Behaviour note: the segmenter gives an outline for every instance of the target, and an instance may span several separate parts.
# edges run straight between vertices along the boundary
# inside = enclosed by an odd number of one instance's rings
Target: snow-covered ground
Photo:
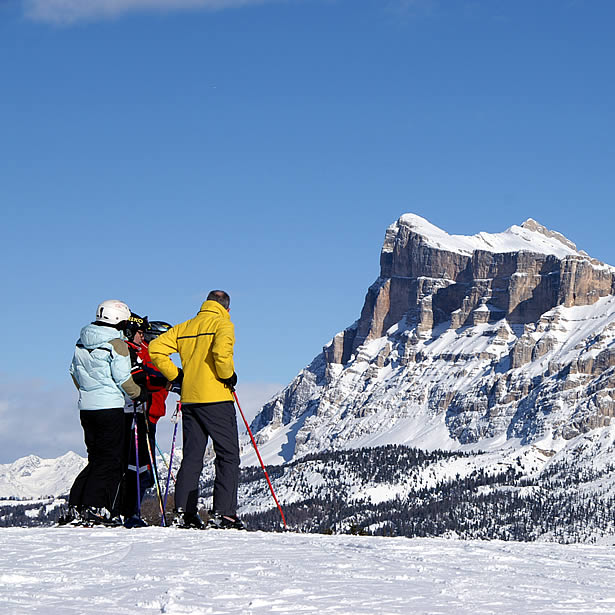
[[[615,548],[611,545],[590,546],[543,543],[479,542],[439,539],[417,539],[221,531],[186,531],[158,528],[135,530],[96,528],[8,528],[0,530],[0,612],[10,614],[71,614],[91,615],[154,614],[230,614],[291,613],[382,614],[548,614],[615,613]]]

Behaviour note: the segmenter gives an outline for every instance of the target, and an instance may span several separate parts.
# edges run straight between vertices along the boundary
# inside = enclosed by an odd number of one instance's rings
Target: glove
[[[170,392],[181,393],[181,388],[183,380],[184,374],[183,370],[179,368],[178,374],[170,383],[171,385]]]
[[[136,405],[143,404],[147,405],[149,403],[150,399],[150,394],[143,385],[142,387],[141,385],[141,391],[139,396],[133,399],[134,404]]]
[[[159,388],[161,389],[166,387],[167,381],[162,375],[156,376],[151,376],[150,374],[148,381],[149,381],[149,385],[153,388]]]
[[[219,379],[232,391],[230,392],[234,392],[238,379],[237,374],[234,372],[231,377],[224,379]]]
[[[146,385],[147,383],[147,379],[146,375],[144,371],[141,370],[136,372],[131,373],[134,382],[138,385],[143,389]]]

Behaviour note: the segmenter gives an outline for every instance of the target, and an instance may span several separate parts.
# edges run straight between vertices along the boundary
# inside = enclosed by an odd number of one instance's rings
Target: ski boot
[[[77,526],[83,524],[83,520],[81,515],[77,507],[73,506],[69,506],[68,508],[64,509],[58,520],[57,525],[60,526]]]
[[[180,509],[175,510],[176,515],[171,524],[171,527],[182,529],[205,529],[206,527],[197,512],[191,513],[192,512],[187,512],[180,508]]]
[[[117,527],[123,525],[120,516],[112,516],[106,508],[87,507],[82,511],[81,516],[83,520],[83,525],[88,527],[97,526]]]
[[[146,527],[149,525],[145,520],[143,520],[139,515],[135,514],[125,519],[123,526],[128,529]]]
[[[223,515],[217,512],[209,511],[209,518],[207,527],[213,529],[228,529],[245,530],[246,528],[245,524],[235,515]]]

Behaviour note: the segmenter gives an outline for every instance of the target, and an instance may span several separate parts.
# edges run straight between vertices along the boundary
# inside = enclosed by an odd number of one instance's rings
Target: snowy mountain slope
[[[387,230],[381,258],[381,276],[368,291],[360,319],[333,339],[305,370],[263,409],[251,424],[267,462],[284,463],[319,450],[401,443],[428,449],[466,450],[529,444],[556,451],[577,435],[609,425],[615,409],[615,269],[589,257],[566,238],[530,220],[503,233],[465,237],[449,235],[417,216],[407,213]],[[247,451],[245,463],[257,463]]]
[[[587,613],[611,613],[615,609],[613,546],[599,546],[419,539],[234,532],[187,532],[162,528],[124,530],[69,528],[1,529],[3,548],[0,552],[0,603],[4,611],[13,615],[40,613],[51,615],[73,612],[84,615],[163,614],[237,614],[318,612],[348,615],[452,613],[456,615],[481,613],[497,615]]]
[[[371,448],[337,450],[310,455],[282,466],[269,466],[268,471],[283,507],[288,527],[300,532],[419,537],[456,536],[467,539],[541,540],[595,543],[615,534],[615,442],[614,426],[577,437],[558,453],[533,446],[519,447],[513,444],[486,452],[423,451],[399,445]],[[278,530],[283,526],[260,467],[244,467],[241,472],[239,495],[239,513],[251,529]],[[65,500],[60,497],[42,500],[0,501],[0,526],[49,526],[57,520]],[[207,462],[200,490],[202,512],[210,509],[213,485],[212,464]],[[160,525],[159,508],[155,493],[152,489],[143,507],[143,513],[149,524]]]
[[[34,455],[21,458],[10,464],[0,465],[0,499],[16,498],[23,499],[38,499],[67,494],[76,476],[86,464],[86,460],[73,452],[69,452],[57,459],[42,459]]]
[[[368,532],[415,535],[442,535],[454,530],[461,536],[525,540],[590,541],[615,532],[612,516],[615,511],[615,422],[615,270],[589,256],[564,237],[530,220],[496,235],[452,236],[412,214],[403,216],[387,230],[381,257],[381,275],[368,291],[360,318],[326,345],[322,352],[278,395],[265,405],[252,424],[265,461],[286,464],[275,472],[275,485],[291,517],[304,529],[347,531],[352,523]],[[457,452],[421,466],[407,466],[405,449],[385,449],[387,458],[364,447],[407,445],[429,451]],[[272,528],[273,517],[255,512],[266,505],[266,494],[244,486],[244,513]],[[257,462],[247,445],[243,457],[245,465]],[[313,525],[301,508],[325,519]],[[372,466],[381,462],[388,469],[384,479],[381,471]],[[357,455],[333,455],[333,451],[354,451]]]
[[[424,451],[394,444],[377,448],[341,449],[315,454],[269,469],[290,526],[303,531],[344,533],[359,531],[375,535],[434,536],[455,535],[466,539],[551,540],[562,542],[593,542],[615,534],[615,425],[573,438],[558,452],[531,445],[521,446],[512,442],[485,452]],[[279,528],[280,518],[258,472],[251,475],[245,469],[240,490],[241,513],[250,526],[265,529]],[[211,493],[209,482],[203,492]]]

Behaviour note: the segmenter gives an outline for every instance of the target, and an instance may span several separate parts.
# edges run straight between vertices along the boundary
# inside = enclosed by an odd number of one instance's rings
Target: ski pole
[[[163,520],[166,513],[167,499],[168,494],[171,475],[172,462],[173,460],[178,425],[181,413],[181,402],[178,402],[176,408],[175,412],[171,418],[171,421],[175,423],[170,456],[169,463],[169,467],[164,498],[163,509]]]
[[[165,521],[164,514],[161,491],[160,490],[158,474],[156,464],[153,456],[152,451],[150,440],[150,434],[148,422],[148,418],[149,417],[145,416],[146,438],[147,446],[154,480],[159,503],[162,517],[162,525],[165,526],[166,525]]]
[[[162,459],[163,462],[167,470],[169,470],[169,465],[166,460],[164,456],[164,454],[160,448],[157,441],[155,441],[155,445],[158,453]],[[175,485],[176,480],[172,472],[171,475],[171,479]]]
[[[247,430],[250,436],[252,443],[265,476],[270,490],[281,516],[285,530],[287,528],[285,517],[274,491],[273,486],[264,464],[252,433],[241,407],[236,393],[234,389],[231,389],[241,415]]]
[[[133,401],[133,420],[134,430],[135,450],[136,472],[137,498],[137,513],[140,518],[141,512],[141,506],[140,483],[140,466],[139,462],[138,441],[137,416],[136,404]]]

